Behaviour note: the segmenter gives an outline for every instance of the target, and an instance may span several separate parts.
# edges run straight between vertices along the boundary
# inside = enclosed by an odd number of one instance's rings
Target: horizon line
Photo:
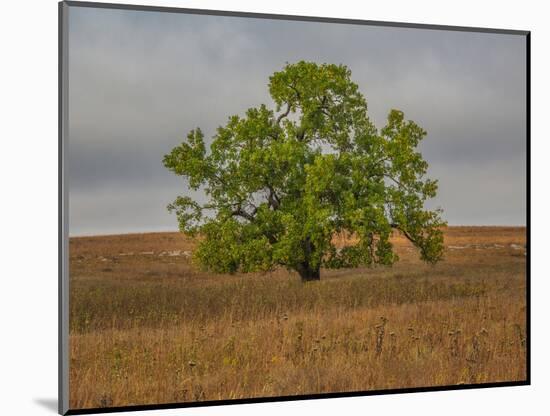
[[[92,234],[86,233],[68,235],[69,238],[101,237],[117,236],[132,235],[142,234],[175,233],[184,233],[177,229],[169,230],[162,230],[131,231],[120,232]],[[459,227],[482,228],[527,228],[526,224],[515,224],[501,225],[495,224],[485,225],[457,224],[449,224],[444,227]]]

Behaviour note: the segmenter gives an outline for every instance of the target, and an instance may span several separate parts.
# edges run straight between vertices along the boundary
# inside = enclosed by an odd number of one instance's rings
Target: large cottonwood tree
[[[187,178],[190,189],[203,191],[205,198],[178,197],[169,207],[177,216],[181,231],[201,238],[194,257],[208,270],[221,273],[264,271],[281,265],[298,272],[303,281],[319,280],[321,268],[340,268],[376,264],[391,264],[398,259],[389,240],[393,229],[397,230],[415,245],[424,261],[434,263],[442,258],[443,244],[441,210],[425,210],[424,201],[436,195],[437,181],[425,178],[428,165],[416,148],[427,132],[411,121],[406,121],[401,111],[393,110],[389,113],[386,126],[379,131],[367,117],[367,104],[358,87],[350,78],[351,71],[344,65],[322,64],[300,61],[270,76],[269,91],[275,103],[275,112],[264,105],[249,109],[244,117],[231,116],[225,126],[220,126],[207,149],[200,128],[192,130],[185,141],[164,157],[164,165],[176,174]],[[333,236],[342,233],[351,237],[347,246],[337,248]]]

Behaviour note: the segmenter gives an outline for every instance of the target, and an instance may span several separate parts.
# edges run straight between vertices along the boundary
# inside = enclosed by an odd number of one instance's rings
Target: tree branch
[[[278,209],[280,205],[280,199],[276,194],[272,186],[271,185],[267,185],[267,187],[269,191],[268,198],[267,196],[269,206],[274,210]]]
[[[412,237],[408,232],[397,224],[393,223],[389,225],[391,226],[391,227],[396,229],[403,233],[404,236],[411,242],[415,245],[419,245],[418,244],[417,240]]]
[[[287,85],[295,92],[297,100],[300,100],[301,98],[300,91],[299,93],[298,89],[292,84]]]
[[[279,115],[276,121],[277,125],[279,125],[282,119],[285,118],[289,115],[291,108],[291,106],[289,102],[287,104],[287,108],[285,112]]]
[[[239,205],[238,207],[231,212],[231,216],[237,216],[248,220],[248,221],[252,222],[254,221],[257,210],[255,206],[252,213],[249,213],[246,211]]]
[[[299,131],[297,133],[297,138],[301,143],[304,139],[305,135],[305,129],[300,126]]]
[[[383,176],[391,180],[400,187],[402,188],[406,188],[401,182],[392,176],[388,174],[384,174]]]

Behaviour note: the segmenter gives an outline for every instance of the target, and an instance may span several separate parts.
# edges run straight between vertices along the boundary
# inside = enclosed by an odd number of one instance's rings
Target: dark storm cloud
[[[69,136],[70,234],[89,234],[177,228],[175,220],[164,208],[177,195],[186,192],[185,182],[166,171],[161,158],[183,139],[190,129],[200,126],[208,137],[232,114],[242,114],[247,108],[272,103],[267,90],[268,77],[287,62],[303,60],[346,64],[368,100],[371,119],[381,128],[389,109],[398,108],[429,132],[421,149],[430,165],[430,175],[440,180],[440,194],[429,206],[442,206],[450,224],[525,224],[525,55],[524,38],[517,36],[319,23],[108,10],[71,7],[69,26]]]

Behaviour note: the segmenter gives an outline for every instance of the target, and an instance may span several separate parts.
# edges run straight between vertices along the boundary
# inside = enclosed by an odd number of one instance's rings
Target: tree
[[[303,281],[320,280],[320,267],[339,268],[376,264],[390,265],[399,258],[392,250],[390,236],[395,228],[418,248],[423,261],[434,263],[441,259],[443,248],[441,210],[424,210],[424,201],[436,195],[437,181],[425,178],[428,165],[416,148],[427,132],[411,121],[406,121],[401,111],[391,109],[385,126],[379,132],[367,117],[367,104],[356,84],[350,80],[351,72],[345,65],[323,64],[302,61],[289,65],[270,76],[269,91],[276,105],[275,112],[264,105],[248,109],[245,117],[231,116],[225,126],[218,128],[207,151],[203,134],[199,128],[192,130],[185,141],[164,157],[164,165],[173,172],[187,178],[190,189],[202,191],[207,199],[204,204],[187,196],[179,196],[168,208],[176,213],[181,231],[201,238],[194,256],[205,269],[222,273],[266,271],[280,265],[298,272]],[[333,240],[338,233],[350,236],[348,246],[337,248]]]

